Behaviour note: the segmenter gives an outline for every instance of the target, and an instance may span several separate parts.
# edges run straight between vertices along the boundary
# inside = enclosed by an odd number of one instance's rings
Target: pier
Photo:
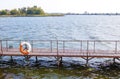
[[[31,57],[31,56],[35,56],[36,57],[36,61],[37,61],[37,57],[44,57],[42,56],[49,57],[55,57],[57,59],[58,63],[58,66],[61,61],[62,63],[62,57],[80,57],[86,60],[86,65],[88,65],[88,61],[94,58],[113,58],[114,63],[115,61],[115,59],[120,60],[119,57],[120,59],[120,40],[0,40],[0,55],[3,56],[11,56],[12,59],[12,56],[25,56],[20,52],[19,47],[20,43],[24,41],[29,42],[31,45],[32,49],[30,53],[27,55]]]

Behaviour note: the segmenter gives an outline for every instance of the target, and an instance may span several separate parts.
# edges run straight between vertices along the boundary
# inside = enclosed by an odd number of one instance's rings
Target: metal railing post
[[[3,54],[2,45],[2,40],[0,41],[1,43],[1,54]]]
[[[51,43],[50,46],[51,44],[51,53],[52,53],[52,39],[50,43]]]
[[[32,54],[33,52],[33,40],[31,41],[32,43]]]
[[[57,41],[57,57],[58,55],[58,39]]]
[[[63,53],[65,53],[65,41],[63,41]]]
[[[96,43],[94,40],[94,52],[95,54],[95,49]]]
[[[8,53],[8,41],[6,39],[6,50]]]
[[[88,52],[89,48],[89,41],[87,41],[87,57],[89,52],[89,50]]]
[[[115,55],[117,52],[117,41],[115,41]]]
[[[2,52],[1,46],[2,40],[0,40],[0,49]]]
[[[80,48],[80,53],[82,53],[82,41],[81,39],[80,45],[81,49]]]

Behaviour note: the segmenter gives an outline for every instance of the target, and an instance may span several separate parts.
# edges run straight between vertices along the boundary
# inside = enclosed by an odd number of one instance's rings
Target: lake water
[[[63,39],[72,40],[76,40],[91,39],[95,40],[93,39],[103,40],[101,39],[110,40],[114,39],[119,40],[120,38],[120,16],[95,16],[83,15],[85,16],[79,15],[74,16],[73,14],[73,16],[55,17],[11,17],[5,18],[7,17],[0,18],[0,39],[12,39],[10,40],[16,39],[20,40],[27,39],[48,40],[48,39],[51,40],[58,39],[65,40]]]
[[[120,16],[105,16],[99,15],[101,16],[91,15],[93,16],[85,15],[70,15],[72,16],[66,15],[68,16],[58,17],[0,17],[0,39],[3,40],[52,40],[119,40],[120,38]],[[112,78],[119,78],[120,76],[120,65],[118,64],[114,64],[116,65],[111,64],[111,60],[109,58],[107,64],[104,65],[104,61],[105,63],[107,62],[102,60],[104,59],[98,59],[92,60],[97,63],[90,62],[90,68],[88,68],[84,67],[85,61],[81,59],[77,58],[64,58],[63,61],[63,67],[60,69],[56,68],[56,62],[54,58],[45,58],[47,57],[38,58],[40,63],[36,66],[34,62],[34,57],[30,58],[31,64],[26,68],[26,63],[27,62],[20,60],[25,58],[20,57],[14,57],[15,62],[14,65],[9,64],[9,57],[3,57],[2,59],[3,61],[1,65],[0,63],[0,78],[4,78],[9,79],[9,78],[18,79],[30,79],[28,78],[37,79],[75,79],[86,78],[84,79],[95,78],[97,79],[102,78],[107,78],[105,79]],[[95,61],[97,60],[98,62]]]

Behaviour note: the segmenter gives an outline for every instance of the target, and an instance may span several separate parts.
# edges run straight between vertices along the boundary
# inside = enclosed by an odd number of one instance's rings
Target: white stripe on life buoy
[[[28,42],[22,42],[21,45],[24,46],[22,45],[27,45],[28,46],[28,50],[26,51],[31,52],[31,44]]]

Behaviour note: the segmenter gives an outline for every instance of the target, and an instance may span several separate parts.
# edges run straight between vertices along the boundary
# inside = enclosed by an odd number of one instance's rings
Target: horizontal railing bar
[[[117,42],[115,41],[120,42],[120,40],[0,40],[1,41],[59,41],[64,42],[62,41],[67,42],[82,42],[80,41],[84,42],[88,42],[87,41],[91,42],[95,42],[93,41],[98,42]]]
[[[95,56],[96,54],[96,58],[98,56],[104,56],[105,53],[107,57],[108,56],[113,56],[113,58],[115,53],[117,58],[117,53],[120,58],[119,52],[118,54],[117,51],[117,44],[115,45],[115,49],[111,50],[112,49],[106,50],[101,50],[97,49],[97,43],[101,43],[103,42],[108,43],[106,42],[110,43],[108,42],[112,43],[110,42],[114,43],[119,42],[118,45],[120,42],[120,40],[4,40],[0,40],[3,44],[6,43],[6,48],[5,50],[9,50],[8,51],[4,51],[3,51],[3,55],[5,55],[6,52],[7,52],[8,55],[14,54],[15,53],[13,52],[17,52],[17,53],[20,52],[19,49],[15,49],[18,50],[18,51],[13,50],[12,48],[12,51],[9,47],[9,45],[11,41],[13,42],[16,41],[14,42],[19,41],[17,42],[21,43],[21,41],[26,41],[27,43],[27,41],[31,43],[32,47],[32,51],[30,55],[34,54],[35,55],[34,53],[39,52],[39,54],[36,55],[42,55],[43,55],[44,57],[45,53],[47,53],[46,56],[49,56],[47,55],[52,56],[79,56],[77,55],[82,56],[88,57],[91,56]],[[38,43],[41,42],[39,43],[43,42],[44,43],[49,42],[51,48],[46,49],[48,48],[46,46],[44,50],[41,48],[35,48],[35,46],[32,46],[38,42]],[[80,45],[79,49],[81,50],[76,50],[76,48],[72,49],[74,48],[71,49],[70,47],[68,50],[67,46],[70,44],[67,45],[67,43],[76,43],[80,44]],[[62,44],[63,42],[63,47],[61,46]],[[3,47],[2,49],[4,50],[4,46]],[[85,42],[85,46],[84,48],[84,44]],[[16,55],[18,54],[15,54],[15,56]],[[53,43],[53,47],[52,45]],[[55,47],[54,45],[55,43]],[[91,47],[92,45],[92,49]],[[62,48],[64,49],[61,49]]]

